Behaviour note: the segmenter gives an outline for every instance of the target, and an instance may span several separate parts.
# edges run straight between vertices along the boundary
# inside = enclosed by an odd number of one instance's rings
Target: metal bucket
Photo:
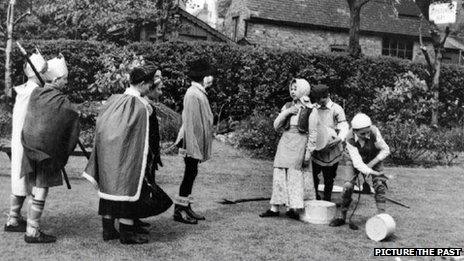
[[[336,209],[336,204],[331,202],[320,200],[305,201],[305,213],[301,216],[301,220],[308,223],[317,224],[327,224],[335,217]]]
[[[370,239],[378,242],[387,238],[393,234],[396,228],[396,224],[393,218],[389,215],[385,213],[383,213],[375,216],[371,218],[366,222],[366,227],[365,225],[367,235]]]

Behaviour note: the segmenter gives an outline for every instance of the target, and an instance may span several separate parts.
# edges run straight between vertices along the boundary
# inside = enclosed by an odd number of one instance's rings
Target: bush
[[[104,66],[103,62],[99,58],[102,53],[108,52],[109,49],[118,48],[112,45],[100,42],[86,41],[58,40],[43,41],[42,40],[22,42],[23,47],[31,54],[34,50],[36,45],[46,59],[52,58],[61,52],[64,56],[67,62],[69,71],[68,84],[65,91],[73,102],[80,103],[85,101],[100,100],[103,98],[96,93],[92,93],[88,88],[95,80],[94,76],[98,71],[103,70]],[[18,85],[24,83],[26,79],[23,72],[23,65],[25,60],[16,47],[12,54],[12,61],[13,81],[14,85]],[[4,80],[4,64],[0,62],[0,79]],[[0,52],[0,60],[4,60],[4,52]],[[1,90],[5,88],[2,80]]]
[[[400,120],[401,122],[413,119],[416,124],[426,124],[430,122],[431,113],[431,109],[434,100],[432,94],[428,90],[427,84],[416,75],[410,71],[399,76],[398,76],[393,87],[384,86],[383,88],[375,88],[376,96],[371,106],[371,110],[370,114],[373,119],[380,122],[386,122],[394,120]]]
[[[11,109],[7,104],[1,103],[0,104],[0,139],[3,138],[9,138],[11,135],[11,130],[12,126],[11,124],[12,120],[12,116]]]
[[[272,129],[272,118],[289,98],[288,91],[288,84],[293,77],[301,77],[307,79],[311,84],[324,83],[330,86],[333,100],[343,105],[349,119],[359,111],[367,112],[377,121],[382,123],[393,132],[393,127],[406,128],[421,128],[421,124],[429,122],[429,106],[431,99],[424,87],[424,80],[428,77],[424,65],[398,59],[385,57],[367,57],[356,60],[343,54],[323,53],[312,53],[300,51],[234,46],[219,43],[201,42],[168,42],[157,44],[145,42],[135,43],[122,47],[105,43],[80,41],[58,40],[54,41],[31,41],[23,44],[30,52],[36,44],[48,58],[62,51],[69,64],[70,73],[68,93],[73,101],[78,103],[102,100],[111,94],[121,92],[127,84],[125,75],[134,62],[150,62],[159,67],[163,73],[165,86],[162,103],[178,112],[182,110],[183,95],[189,86],[186,63],[194,57],[205,57],[211,60],[216,76],[214,85],[207,92],[216,123],[219,119],[226,119],[230,121],[245,120],[239,131],[243,135],[238,142],[243,147],[254,149],[262,156],[273,156],[279,136]],[[440,79],[439,124],[448,130],[436,139],[445,142],[462,137],[448,129],[464,123],[464,89],[460,87],[464,81],[464,68],[455,66],[443,65]],[[396,141],[392,135],[391,142],[398,142],[398,154],[404,156],[406,161],[411,161],[423,146],[428,150],[432,149],[429,145],[423,145],[419,133],[406,131],[397,134],[404,139]],[[23,82],[22,71],[23,59],[17,50],[13,54],[13,69],[15,85]],[[86,129],[91,130],[95,114],[83,118]],[[424,135],[436,135],[435,130],[421,129]],[[3,79],[4,66],[0,63],[0,79]],[[415,150],[407,155],[407,147]],[[433,147],[438,151],[443,151],[441,147]],[[416,145],[408,145],[400,142],[409,142]],[[178,133],[173,129],[170,133]]]
[[[95,126],[96,119],[100,111],[101,105],[102,107],[102,102],[86,102],[78,105],[77,104],[77,108],[80,112],[80,117],[81,129],[80,138],[82,142],[85,146],[89,147],[93,145]],[[159,120],[160,137],[161,141],[173,141],[176,139],[178,131],[181,125],[181,116],[177,113],[171,109],[164,105],[159,103],[155,104],[157,116]]]
[[[68,91],[73,102],[96,101],[101,100],[113,93],[121,92],[126,80],[124,76],[131,64],[143,55],[143,61],[153,63],[161,69],[165,78],[165,94],[161,102],[178,112],[182,109],[183,96],[189,85],[187,75],[187,61],[195,57],[205,57],[212,61],[216,77],[215,84],[207,91],[216,121],[220,112],[222,119],[242,120],[250,116],[253,111],[276,111],[288,100],[288,84],[293,77],[301,77],[307,79],[311,84],[324,83],[330,86],[334,100],[344,105],[349,118],[359,111],[370,111],[379,92],[386,88],[397,88],[398,78],[410,72],[420,81],[427,78],[424,64],[412,63],[406,60],[384,57],[367,57],[356,60],[343,54],[323,53],[312,53],[293,50],[267,49],[263,48],[234,46],[219,43],[201,42],[168,42],[157,44],[146,42],[133,43],[124,47],[98,42],[58,40],[54,41],[30,41],[23,44],[30,53],[36,44],[47,57],[63,52],[69,64],[70,72]],[[451,126],[456,120],[464,118],[464,89],[460,88],[464,79],[464,68],[444,65],[440,80],[440,126]],[[23,83],[22,70],[23,59],[17,50],[13,54],[14,84]],[[388,102],[395,107],[400,107],[404,104],[397,100]],[[3,79],[3,64],[0,64],[0,79]],[[411,103],[416,102],[413,96]]]
[[[378,126],[384,139],[389,146],[391,151],[388,161],[396,165],[451,165],[457,159],[459,152],[454,144],[451,135],[452,131],[439,129],[435,130],[425,125],[418,125],[413,120],[403,121],[398,119],[379,124]]]
[[[273,120],[277,117],[277,113],[267,115],[256,112],[246,120],[242,121],[236,131],[235,140],[231,141],[235,144],[233,145],[250,150],[256,157],[261,158],[270,159],[274,157],[281,134],[275,131],[273,125]]]

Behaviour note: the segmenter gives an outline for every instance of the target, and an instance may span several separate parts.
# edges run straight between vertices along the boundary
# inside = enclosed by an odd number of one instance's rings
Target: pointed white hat
[[[32,63],[36,69],[39,73],[43,73],[47,68],[47,63],[43,56],[41,54],[38,49],[36,49],[36,53],[33,53],[29,58]],[[27,77],[31,77],[35,76],[35,74],[28,62],[24,70],[24,71]]]
[[[60,56],[49,60],[47,63],[48,67],[47,71],[44,73],[47,79],[52,80],[56,79],[57,78],[64,77],[68,76],[68,70],[65,59],[60,53]]]

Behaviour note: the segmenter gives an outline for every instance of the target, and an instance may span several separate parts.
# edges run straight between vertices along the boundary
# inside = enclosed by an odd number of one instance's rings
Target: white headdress
[[[368,127],[372,125],[372,121],[371,121],[370,117],[363,113],[357,113],[353,118],[351,122],[351,125],[353,129],[362,129]]]
[[[60,53],[59,57],[54,57],[56,58],[51,59],[47,62],[48,68],[46,72],[44,74],[49,80],[53,80],[57,78],[66,77],[68,76],[68,71],[65,59],[61,53]]]
[[[36,72],[43,73],[47,68],[47,63],[46,61],[40,53],[40,52],[36,47],[36,53],[33,53],[29,58],[32,63],[36,69],[38,71]],[[35,76],[35,74],[28,62],[24,70],[25,73],[28,78],[31,77]]]

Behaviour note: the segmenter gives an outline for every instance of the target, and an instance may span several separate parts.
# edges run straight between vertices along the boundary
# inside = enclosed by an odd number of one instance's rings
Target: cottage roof
[[[285,1],[279,0],[245,0],[247,7],[251,12],[250,20],[259,20],[271,22],[278,22],[298,25],[302,26],[306,25],[345,30],[349,30],[349,8],[346,0],[289,0]],[[380,0],[372,0],[362,7],[361,16],[361,31],[372,33],[381,33],[411,36],[418,36],[419,32],[420,20],[417,16],[421,13],[412,0],[404,0],[396,5],[397,14],[390,1]],[[423,35],[429,35],[426,31],[427,27],[424,23],[423,30]]]
[[[217,30],[213,28],[205,22],[193,15],[189,13],[180,7],[178,7],[180,6],[176,7],[175,11],[186,19],[203,29],[207,31],[209,33],[213,35],[218,38],[224,42],[233,44],[234,42],[226,36]]]

